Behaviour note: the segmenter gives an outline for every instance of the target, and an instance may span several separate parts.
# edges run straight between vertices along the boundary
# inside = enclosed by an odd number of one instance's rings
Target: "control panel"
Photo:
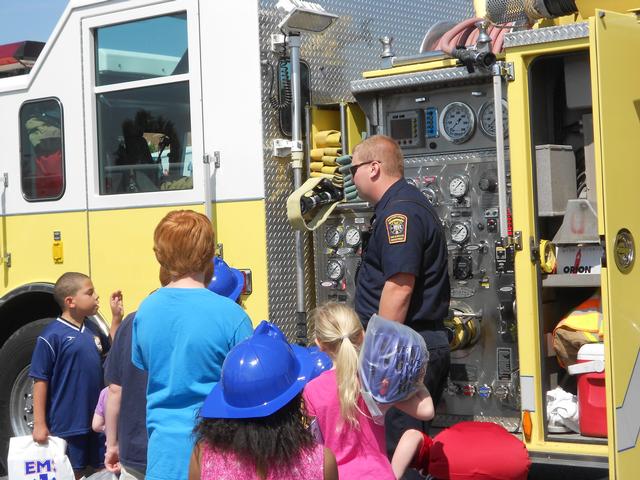
[[[447,386],[434,421],[435,426],[444,427],[462,420],[475,419],[494,421],[513,431],[519,426],[519,392],[513,263],[512,252],[502,244],[499,227],[498,177],[496,159],[496,116],[491,82],[471,85],[443,86],[427,91],[381,92],[376,100],[381,123],[373,127],[374,132],[387,134],[397,140],[405,157],[405,181],[419,189],[439,215],[447,241],[451,287],[451,316],[446,322],[451,341],[451,368]],[[340,207],[314,235],[318,304],[331,300],[353,305],[354,282],[360,260],[361,246],[367,237],[372,208],[350,209],[348,204]],[[510,198],[508,168],[508,149],[507,102],[502,102],[501,118],[504,124],[507,166],[507,197]]]

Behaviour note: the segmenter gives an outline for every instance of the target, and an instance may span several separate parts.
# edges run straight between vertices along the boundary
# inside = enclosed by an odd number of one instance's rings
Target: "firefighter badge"
[[[402,214],[392,214],[386,218],[385,222],[388,238],[389,244],[393,244],[402,243],[406,242],[407,228],[407,217]]]

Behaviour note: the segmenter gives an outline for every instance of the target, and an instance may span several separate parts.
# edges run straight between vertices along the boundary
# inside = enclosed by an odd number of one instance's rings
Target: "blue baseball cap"
[[[300,393],[310,379],[314,366],[311,356],[305,348],[297,352],[285,341],[270,333],[272,329],[267,326],[255,331],[253,336],[237,345],[229,352],[223,364],[221,378],[206,398],[200,412],[200,416],[206,418],[257,418],[269,416],[284,406]]]
[[[238,270],[229,266],[226,262],[216,255],[213,259],[214,270],[212,279],[208,286],[208,289],[218,294],[229,298],[236,302],[242,292],[244,285],[244,275]]]

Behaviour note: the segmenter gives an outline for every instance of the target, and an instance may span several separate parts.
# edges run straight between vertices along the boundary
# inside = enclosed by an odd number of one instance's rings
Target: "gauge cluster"
[[[321,304],[328,301],[353,304],[355,288],[355,277],[360,261],[364,238],[368,233],[370,222],[371,212],[368,210],[364,212],[356,212],[349,210],[342,213],[333,214],[314,234],[314,248],[317,304]]]
[[[385,133],[396,139],[407,155],[426,153],[435,153],[474,149],[495,148],[496,124],[496,117],[492,90],[485,85],[459,90],[451,89],[433,94],[429,96],[409,94],[394,97],[384,101],[386,114]],[[508,140],[508,103],[503,99],[501,116],[504,129],[504,138]]]

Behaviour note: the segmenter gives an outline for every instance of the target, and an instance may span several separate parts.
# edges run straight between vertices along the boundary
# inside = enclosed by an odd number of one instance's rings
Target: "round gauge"
[[[470,233],[469,227],[465,224],[460,222],[456,222],[451,225],[450,230],[451,238],[455,243],[461,244],[465,242],[469,239]]]
[[[326,272],[329,278],[334,281],[340,280],[344,275],[344,267],[342,262],[338,260],[329,260],[327,264],[327,270]]]
[[[481,107],[478,114],[481,131],[486,135],[492,138],[495,138],[496,134],[495,109],[493,99],[484,103]],[[506,101],[502,99],[502,117],[504,133],[504,138],[508,137],[508,109]]]
[[[473,111],[467,104],[460,102],[452,102],[443,109],[440,119],[440,130],[445,138],[449,141],[456,144],[463,143],[470,139],[475,130],[475,116]]]
[[[338,246],[342,238],[342,233],[338,227],[329,227],[325,233],[325,242],[330,248],[334,248]]]
[[[456,198],[460,198],[464,197],[468,190],[468,179],[464,176],[460,175],[456,175],[450,179],[449,184],[449,193],[452,197]]]
[[[346,230],[345,235],[345,242],[347,246],[353,247],[357,247],[361,242],[361,233],[357,228],[351,227]]]
[[[434,206],[438,204],[438,201],[436,192],[431,188],[425,188],[421,190],[423,194],[426,197],[430,204]]]

